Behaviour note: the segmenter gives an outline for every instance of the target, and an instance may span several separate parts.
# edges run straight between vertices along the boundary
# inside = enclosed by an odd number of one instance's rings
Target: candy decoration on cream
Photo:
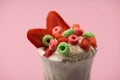
[[[51,39],[53,40],[50,40],[49,46],[49,50],[54,51],[56,50],[58,43],[59,42],[55,39]]]
[[[58,44],[62,42],[64,42],[68,43],[68,38],[63,37],[58,39]]]
[[[57,50],[61,55],[65,56],[69,54],[69,49],[70,51],[68,44],[66,42],[62,42],[58,45]]]
[[[78,24],[73,24],[72,28],[75,30],[80,29],[80,25]]]
[[[90,43],[95,49],[97,46],[96,38],[94,37],[90,37],[92,38],[88,38],[90,41]]]
[[[46,35],[44,36],[43,36],[42,40],[43,44],[47,47],[49,47],[49,43],[51,39],[52,39],[54,38],[50,35]]]
[[[52,34],[55,35],[58,33],[60,33],[62,29],[60,26],[57,26],[52,29]]]
[[[79,39],[76,35],[72,35],[68,37],[68,43],[72,44],[73,45],[79,44],[78,43]]]
[[[69,37],[70,35],[74,34],[74,32],[73,28],[71,28],[69,29],[65,31],[64,31],[62,35],[65,37]]]
[[[48,49],[46,49],[44,56],[48,58],[49,57],[55,52]]]
[[[65,37],[61,34],[57,33],[55,36],[56,40],[57,39]]]
[[[81,29],[80,30],[80,25],[79,24],[75,24],[71,27],[74,29],[75,33],[75,35],[79,36],[83,36],[82,35],[84,31]]]
[[[86,38],[84,38],[81,43],[80,46],[83,50],[88,51],[89,50],[91,45],[90,44],[90,40]]]
[[[91,32],[84,32],[83,35],[83,37],[87,38],[94,37],[94,34]]]

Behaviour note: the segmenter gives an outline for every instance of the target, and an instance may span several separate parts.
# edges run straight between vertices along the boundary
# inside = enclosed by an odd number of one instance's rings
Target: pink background
[[[119,45],[120,43],[120,36],[119,38],[120,30],[120,1],[118,0],[107,1],[107,0],[92,1],[78,0],[30,0],[26,1],[18,0],[0,0],[0,80],[44,80],[43,73],[39,56],[37,53],[36,48],[27,40],[26,35],[27,30],[31,28],[45,27],[47,13],[52,10],[56,10],[64,19],[69,25],[71,25],[75,23],[79,23],[84,30],[87,31],[92,31],[96,36],[98,44],[98,51],[93,63],[91,74],[91,80],[120,80],[120,51],[117,49],[120,49]]]

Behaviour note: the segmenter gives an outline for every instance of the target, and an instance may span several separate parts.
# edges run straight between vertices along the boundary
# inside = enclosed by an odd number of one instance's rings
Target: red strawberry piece
[[[68,25],[57,12],[53,11],[52,11],[50,12],[49,12],[47,17],[47,21],[46,26],[47,24],[47,29],[51,29],[51,31],[54,27],[59,26],[62,28],[62,32],[70,28],[69,27]]]
[[[42,44],[42,40],[43,36],[47,34],[52,35],[52,31],[48,29],[30,29],[27,33],[27,37],[30,42],[37,48],[42,47],[44,47],[43,42]]]
[[[97,47],[97,43],[95,37],[92,37],[87,39],[91,40],[90,41],[91,45],[95,48]]]
[[[68,43],[73,44],[71,45],[76,45],[77,44],[79,40],[77,36],[76,35],[72,35],[68,37]]]
[[[68,42],[68,38],[63,37],[58,39],[58,44],[62,42]]]
[[[80,46],[80,47],[86,51],[88,51],[91,45],[90,44],[90,40],[86,38],[84,38],[81,43]]]
[[[55,52],[48,49],[46,49],[44,56],[48,58],[49,57]]]

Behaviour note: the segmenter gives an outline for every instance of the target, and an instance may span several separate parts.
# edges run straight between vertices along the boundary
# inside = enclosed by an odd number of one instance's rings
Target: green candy
[[[68,44],[66,42],[62,42],[58,45],[57,50],[60,54],[64,56],[68,55],[70,50]]]
[[[52,39],[54,38],[50,35],[45,35],[42,39],[43,44],[47,47],[49,47],[49,43],[51,39]]]
[[[71,35],[75,33],[73,28],[71,28],[67,30],[65,31],[64,31],[62,35],[65,37],[69,37]]]
[[[87,38],[94,37],[94,34],[91,32],[84,32],[83,35],[83,37]]]

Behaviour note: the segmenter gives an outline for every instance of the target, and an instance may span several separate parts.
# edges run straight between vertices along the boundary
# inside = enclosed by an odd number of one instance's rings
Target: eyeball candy
[[[65,56],[69,54],[69,49],[70,51],[68,44],[66,42],[62,42],[58,45],[57,50],[61,55]]]
[[[94,34],[91,32],[84,32],[83,35],[83,37],[87,38],[94,37]]]
[[[71,28],[69,29],[65,31],[64,31],[62,35],[65,37],[67,37],[73,34],[74,34],[74,32],[73,28]]]
[[[60,33],[62,29],[60,26],[57,26],[52,29],[52,34],[55,35],[58,33]]]
[[[68,37],[68,43],[73,44],[71,45],[76,45],[78,43],[79,39],[76,35],[72,35]]]
[[[54,51],[56,50],[58,43],[58,41],[54,39],[52,39],[51,41],[50,39],[49,50]]]
[[[43,44],[47,47],[49,46],[49,43],[51,39],[52,39],[54,38],[50,35],[45,35],[42,39]]]

